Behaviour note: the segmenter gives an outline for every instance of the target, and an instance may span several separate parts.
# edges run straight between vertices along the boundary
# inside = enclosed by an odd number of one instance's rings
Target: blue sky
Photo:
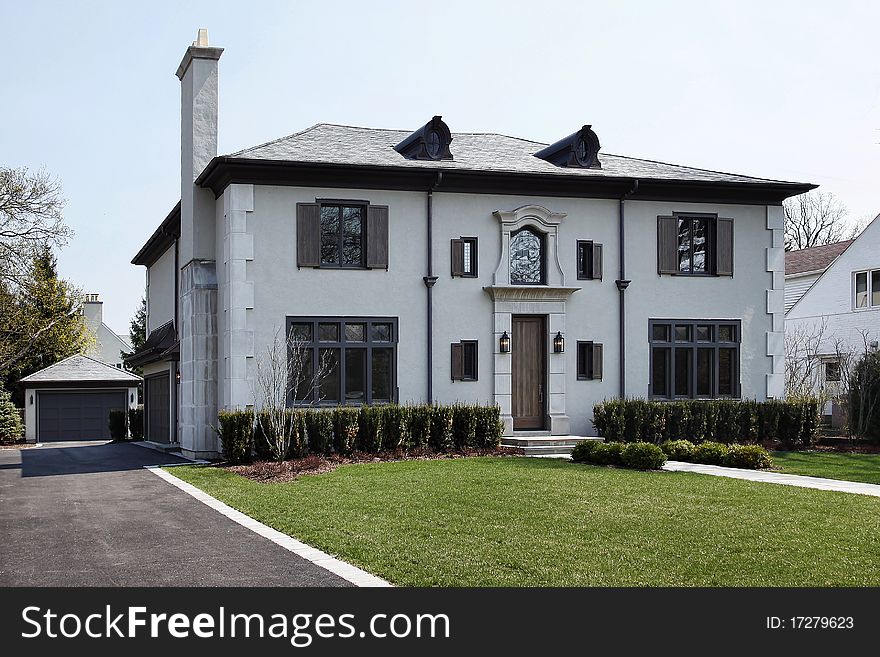
[[[413,129],[440,113],[454,132],[496,132],[551,142],[590,122],[607,152],[779,179],[814,182],[838,196],[856,220],[880,212],[880,59],[875,55],[880,3],[866,2],[505,2],[336,2],[93,2],[1,1],[0,6],[0,165],[44,168],[59,177],[68,201],[65,216],[77,235],[59,256],[61,274],[86,291],[103,295],[106,323],[124,333],[143,291],[144,271],[128,262],[179,198],[179,84],[173,73],[199,27],[209,27],[211,44],[226,48],[220,63],[220,153],[230,152],[304,129],[317,122]]]

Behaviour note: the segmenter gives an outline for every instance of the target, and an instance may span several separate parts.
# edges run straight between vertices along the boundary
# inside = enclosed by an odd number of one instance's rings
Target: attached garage
[[[76,355],[20,380],[25,390],[25,402],[26,438],[31,442],[111,440],[108,422],[110,410],[124,410],[137,406],[137,387],[141,380],[138,376],[88,357]]]

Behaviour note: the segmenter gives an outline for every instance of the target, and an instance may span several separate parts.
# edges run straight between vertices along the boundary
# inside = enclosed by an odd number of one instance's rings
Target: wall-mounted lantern
[[[553,347],[554,353],[564,353],[564,339],[561,332],[557,332],[557,333],[553,340]]]
[[[31,406],[32,405],[34,404],[34,395],[32,394],[31,393],[30,398],[29,402]]]
[[[130,403],[133,403],[134,401],[134,393],[130,394]]]
[[[180,384],[181,380],[181,376],[179,368],[176,372],[176,383],[179,384]]]
[[[510,353],[510,337],[506,330],[505,330],[500,338],[499,343],[499,348],[501,353]]]

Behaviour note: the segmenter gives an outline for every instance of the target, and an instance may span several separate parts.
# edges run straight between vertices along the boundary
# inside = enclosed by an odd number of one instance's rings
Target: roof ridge
[[[801,249],[794,249],[786,253],[791,254],[798,253],[815,249],[831,247],[837,246],[842,244],[854,242],[856,238],[854,236],[853,238],[825,244],[815,245],[810,247],[806,247]]]
[[[75,358],[83,358],[98,364],[109,369],[115,373],[120,373],[128,375],[132,377],[139,378],[134,374],[126,370],[114,366],[84,354],[77,353],[64,358],[22,378],[21,381],[28,381],[35,376],[69,361]]]

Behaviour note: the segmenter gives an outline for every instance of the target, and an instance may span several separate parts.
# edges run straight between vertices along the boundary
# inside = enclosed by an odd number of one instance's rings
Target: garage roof
[[[19,383],[28,387],[37,387],[42,384],[104,384],[120,387],[126,387],[137,384],[142,380],[139,376],[89,357],[82,355],[74,355],[21,379]]]

